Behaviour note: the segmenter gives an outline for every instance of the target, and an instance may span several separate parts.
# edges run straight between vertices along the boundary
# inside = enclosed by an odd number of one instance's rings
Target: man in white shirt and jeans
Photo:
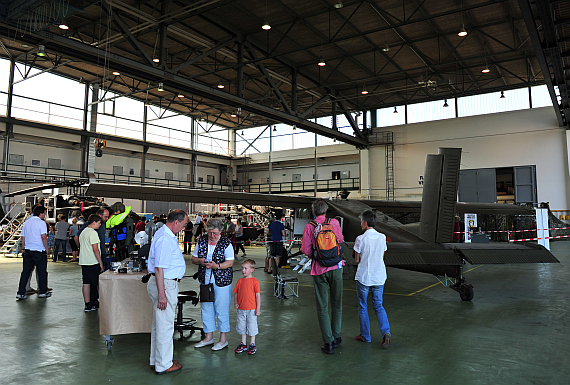
[[[362,230],[366,231],[356,239],[354,247],[355,255],[355,260],[359,265],[356,273],[357,289],[359,304],[360,334],[355,339],[364,342],[371,342],[370,327],[367,303],[368,293],[372,292],[372,304],[378,320],[379,327],[383,337],[382,344],[382,348],[387,349],[390,345],[391,339],[390,328],[386,312],[383,306],[383,290],[387,275],[383,257],[384,253],[387,249],[386,240],[386,236],[374,229],[376,222],[376,214],[370,210],[366,210],[360,216]]]
[[[29,218],[23,225],[21,233],[21,242],[23,251],[23,270],[20,277],[19,286],[16,298],[20,300],[26,299],[26,285],[35,266],[38,276],[39,293],[38,298],[47,298],[51,296],[51,292],[48,291],[47,282],[47,256],[46,251],[48,246],[47,241],[47,227],[45,221],[45,207],[41,206],[36,206],[33,211],[33,217]]]
[[[186,213],[181,210],[174,210],[168,214],[167,223],[155,232],[151,245],[148,262],[148,271],[151,275],[147,285],[147,290],[153,305],[153,320],[151,332],[151,343],[150,364],[157,374],[166,374],[180,370],[182,366],[173,357],[173,341],[175,310],[177,304],[178,288],[178,283],[185,273],[186,269],[186,264],[176,236],[185,226],[188,221]]]

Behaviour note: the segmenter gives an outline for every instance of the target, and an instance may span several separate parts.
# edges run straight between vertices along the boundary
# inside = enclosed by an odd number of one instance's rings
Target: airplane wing
[[[419,265],[456,265],[463,264],[463,259],[473,265],[486,264],[509,264],[532,263],[560,263],[544,246],[531,243],[508,244],[504,243],[490,243],[486,244],[476,243],[445,243],[441,244],[419,243],[403,243],[390,242],[384,258],[386,266]]]
[[[62,183],[53,183],[51,184],[44,185],[40,186],[37,186],[21,190],[6,194],[5,196],[8,197],[13,197],[18,195],[27,194],[34,192],[43,190],[56,188],[63,187],[66,185]]]
[[[250,205],[259,205],[281,207],[294,207],[309,208],[315,199],[314,197],[277,194],[235,192],[211,190],[190,189],[171,187],[144,186],[120,184],[99,183],[90,183],[85,195],[89,196],[159,201],[207,203],[216,204],[220,203]],[[500,214],[527,215],[535,214],[533,210],[525,207],[509,204],[465,203],[457,202],[456,207],[456,213]],[[411,201],[348,200],[348,202],[354,201],[364,203],[372,208],[385,213],[398,212],[421,212],[421,202]],[[41,189],[52,188],[51,186],[46,186]]]
[[[120,184],[96,183],[90,183],[85,193],[89,196],[134,199],[156,201],[179,202],[188,202],[218,204],[220,203],[250,205],[258,205],[280,207],[310,207],[315,198],[301,196],[253,193],[208,190],[147,186],[139,186]]]

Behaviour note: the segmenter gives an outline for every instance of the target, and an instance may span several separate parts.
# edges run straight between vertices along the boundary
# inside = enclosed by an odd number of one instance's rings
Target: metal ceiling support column
[[[291,108],[293,112],[293,114],[297,115],[298,111],[298,88],[297,90],[298,83],[297,85],[298,79],[298,72],[297,68],[292,68],[291,74],[292,76],[291,87],[292,85],[291,102]]]
[[[167,54],[167,31],[168,25],[166,22],[162,22],[159,24],[160,32],[160,47],[159,45],[160,53],[160,67],[166,70]],[[163,1],[161,7],[161,11],[163,18],[168,12],[168,1]]]
[[[197,180],[197,155],[195,154],[191,154],[190,175],[190,185],[192,188],[196,188]]]
[[[539,63],[541,70],[544,75],[544,79],[548,89],[558,121],[560,127],[564,127],[567,123],[565,118],[562,113],[561,108],[558,102],[551,74],[549,68],[542,46],[539,33],[537,29],[534,17],[532,13],[531,6],[529,0],[517,0],[533,46],[535,51],[536,57]],[[544,47],[548,49],[552,47]]]
[[[85,167],[88,177],[90,181],[95,181],[95,146],[90,143],[90,139],[96,134],[96,130],[98,114],[98,104],[92,104],[91,107],[90,131],[92,135],[87,138],[89,138],[87,143],[88,147],[86,163],[86,167]],[[98,100],[99,94],[99,84],[94,82],[92,92],[92,101]]]
[[[240,98],[243,98],[244,83],[243,79],[244,69],[244,47],[243,38],[240,38],[238,42],[238,46],[237,79],[237,91],[236,95]]]
[[[405,117],[405,124],[408,124],[408,106],[406,103],[404,106],[405,110],[404,108],[405,115],[404,113]]]
[[[270,195],[271,193],[272,173],[272,163],[271,159],[272,151],[272,130],[270,127],[269,132],[269,150],[268,157],[269,175],[268,182],[269,186],[268,191]]]
[[[197,128],[196,121],[194,117],[191,117],[191,131],[190,129],[191,135],[191,150],[195,150],[196,148]]]
[[[146,155],[148,151],[149,147],[146,145],[147,139],[148,107],[145,102],[143,106],[143,150],[141,156],[141,168],[140,172],[141,184],[145,184],[146,170]]]
[[[89,141],[90,137],[86,135],[81,135],[81,142],[80,146],[81,150],[81,160],[80,169],[81,177],[87,178],[87,168],[86,170],[88,151]],[[83,131],[87,132],[89,113],[89,95],[90,87],[89,83],[85,83],[84,99],[83,118]]]
[[[337,120],[337,102],[335,98],[333,96],[332,101],[332,129],[336,131],[338,131]]]
[[[362,120],[363,131],[366,132],[367,132],[367,112],[368,111],[364,110],[362,112],[363,119]]]
[[[458,118],[459,116],[458,103],[458,99],[459,98],[455,97],[455,118]]]
[[[3,170],[7,171],[8,164],[9,158],[9,151],[10,141],[13,136],[13,124],[9,119],[5,126],[5,131],[3,151]],[[7,99],[6,116],[7,118],[11,118],[11,114],[13,97],[14,71],[15,73],[15,60],[12,58],[10,61],[9,79],[9,83]]]
[[[316,198],[317,194],[318,187],[317,180],[318,176],[317,157],[317,146],[318,138],[317,134],[315,134],[315,138],[314,155],[314,195]]]
[[[531,109],[533,108],[532,103],[532,97],[531,86],[529,86],[528,89],[529,104],[529,108]]]
[[[235,157],[236,155],[236,131],[234,130],[228,130],[228,153],[230,156]]]
[[[371,120],[370,124],[371,128],[375,128],[378,127],[377,120],[377,109],[371,109],[370,112],[371,117],[370,121]]]

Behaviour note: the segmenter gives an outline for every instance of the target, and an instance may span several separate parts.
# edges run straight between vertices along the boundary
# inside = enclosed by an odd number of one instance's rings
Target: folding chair
[[[284,299],[288,299],[288,295],[285,294],[286,289],[290,296],[300,297],[299,296],[298,292],[299,288],[299,283],[298,278],[292,277],[282,277],[280,273],[276,263],[275,258],[271,258],[272,273],[274,278],[274,295],[278,298]]]

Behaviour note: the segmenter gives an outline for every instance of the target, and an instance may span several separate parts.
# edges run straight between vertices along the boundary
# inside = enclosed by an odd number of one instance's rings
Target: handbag
[[[201,284],[200,287],[200,291],[199,298],[200,302],[214,302],[215,300],[214,291],[214,287],[213,283],[208,283],[210,284]],[[210,280],[213,274],[213,273],[211,270],[211,275]]]

